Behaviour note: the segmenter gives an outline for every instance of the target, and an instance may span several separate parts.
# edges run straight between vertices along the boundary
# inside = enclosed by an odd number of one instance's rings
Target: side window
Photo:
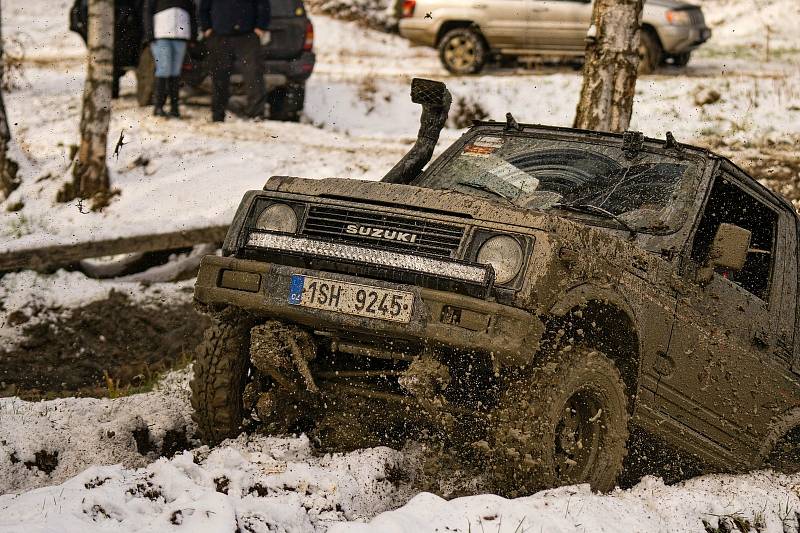
[[[775,211],[727,179],[724,174],[717,177],[714,184],[693,244],[691,256],[693,261],[699,265],[704,263],[709,253],[712,242],[721,223],[730,223],[751,231],[752,235],[747,261],[744,268],[738,272],[720,272],[718,273],[763,300],[768,300],[774,262],[775,241],[778,216]]]

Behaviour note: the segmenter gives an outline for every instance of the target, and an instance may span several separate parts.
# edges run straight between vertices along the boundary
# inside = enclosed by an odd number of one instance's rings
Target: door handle
[[[473,8],[480,9],[484,9],[488,8],[488,4],[485,4],[480,3],[476,4],[473,4]]]
[[[535,8],[531,8],[531,12],[545,12],[549,10],[548,8],[544,7],[533,7]]]

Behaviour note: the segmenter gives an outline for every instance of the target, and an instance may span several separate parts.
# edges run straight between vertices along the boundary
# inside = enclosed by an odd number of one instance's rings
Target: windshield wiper
[[[496,190],[484,184],[465,181],[457,181],[456,184],[492,194],[493,195],[501,198],[507,202],[513,204],[512,200],[508,197]]]
[[[613,213],[601,207],[589,204],[556,203],[550,207],[571,211],[594,214],[605,218],[613,220],[616,222],[630,233],[631,237],[634,237],[638,232],[626,222]]]

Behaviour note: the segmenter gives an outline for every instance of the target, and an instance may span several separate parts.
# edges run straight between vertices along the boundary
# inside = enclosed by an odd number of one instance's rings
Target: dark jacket
[[[138,65],[142,39],[142,18],[141,14],[142,0],[115,0],[115,28],[113,58],[115,68],[129,67]],[[80,35],[86,43],[87,39],[88,5],[88,0],[75,0],[70,13],[70,29]]]
[[[221,35],[233,35],[251,33],[256,28],[268,30],[270,20],[270,0],[200,0],[200,28],[203,32],[211,28],[214,33]]]
[[[154,40],[154,15],[169,8],[180,8],[188,12],[190,19],[190,40],[194,40],[197,35],[197,11],[194,0],[144,0],[142,12],[143,14],[143,36],[145,43]]]

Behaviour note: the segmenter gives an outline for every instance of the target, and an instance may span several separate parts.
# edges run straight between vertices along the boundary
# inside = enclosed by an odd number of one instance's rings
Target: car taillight
[[[416,0],[404,0],[402,7],[402,17],[407,18],[413,16],[415,10],[416,4]]]
[[[314,37],[314,29],[312,24],[309,20],[306,26],[304,43],[303,48],[304,51],[311,51],[313,47]]]

